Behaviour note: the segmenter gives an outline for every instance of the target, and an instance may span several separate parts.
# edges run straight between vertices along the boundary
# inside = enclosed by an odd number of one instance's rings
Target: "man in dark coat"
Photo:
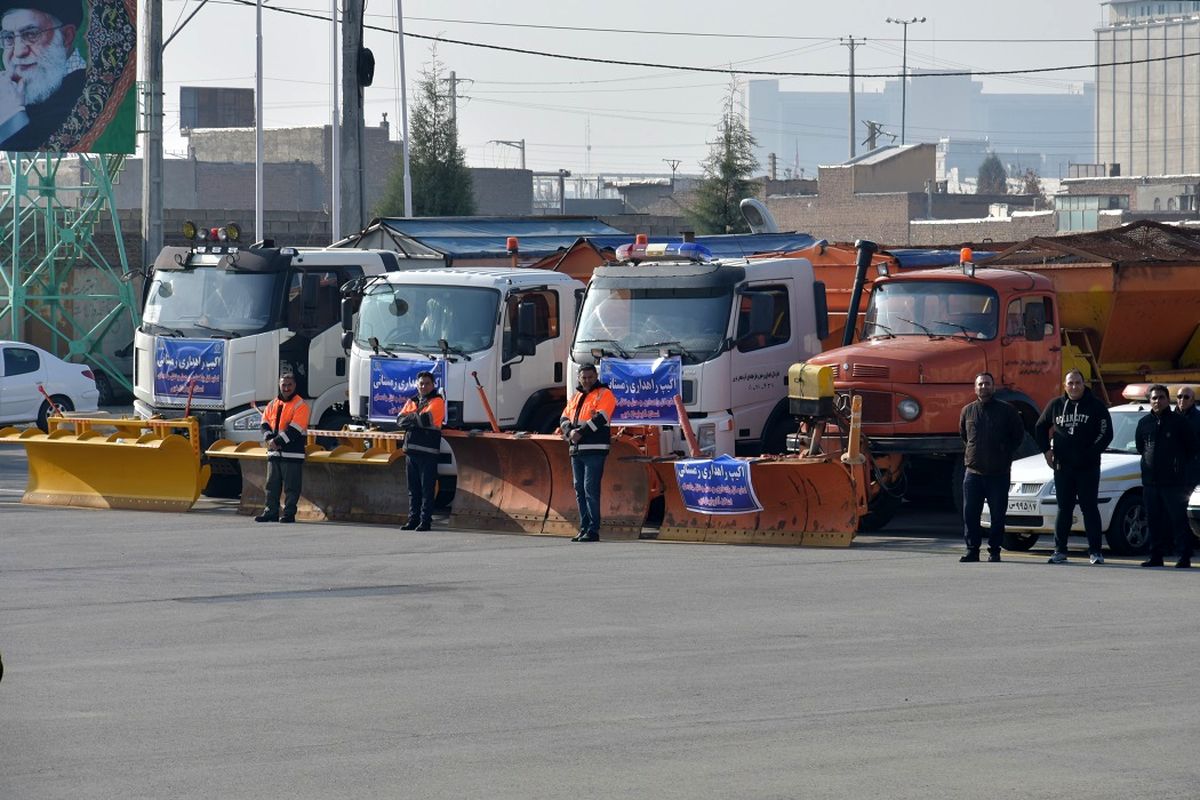
[[[1143,491],[1151,544],[1150,558],[1142,563],[1142,567],[1161,567],[1166,543],[1173,534],[1178,555],[1177,568],[1191,567],[1192,535],[1186,516],[1186,507],[1192,486],[1189,482],[1188,472],[1198,447],[1192,427],[1182,415],[1171,412],[1169,389],[1157,383],[1148,390],[1151,412],[1139,421],[1135,436],[1137,449],[1140,454]]]
[[[1005,527],[1011,464],[1015,453],[1024,440],[1025,430],[1019,413],[1011,404],[994,398],[995,379],[988,371],[977,375],[975,381],[976,400],[963,408],[960,417],[960,435],[965,445],[963,491],[964,537],[966,541],[966,554],[960,558],[960,562],[977,562],[982,541],[982,528],[980,522],[984,501],[989,505],[991,523],[988,545],[990,562],[999,562]]]
[[[0,0],[0,50],[5,68],[0,75],[0,149],[8,151],[39,151],[71,116],[86,83],[86,64],[76,48],[76,34],[82,19],[82,3],[78,0]]]
[[[1048,561],[1054,564],[1067,562],[1068,544],[1076,503],[1081,508],[1087,537],[1090,563],[1103,564],[1098,497],[1101,455],[1112,441],[1113,431],[1111,417],[1106,406],[1085,387],[1082,372],[1072,369],[1064,379],[1065,393],[1051,401],[1043,411],[1035,426],[1035,440],[1053,471],[1058,505],[1055,529],[1055,551]]]

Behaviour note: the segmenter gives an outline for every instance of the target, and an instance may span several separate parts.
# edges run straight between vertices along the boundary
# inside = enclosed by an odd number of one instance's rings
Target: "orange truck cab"
[[[934,460],[934,475],[957,466],[964,448],[958,433],[961,408],[974,399],[974,377],[980,372],[989,371],[996,378],[997,396],[1015,405],[1030,431],[1043,406],[1059,391],[1062,364],[1055,291],[1048,277],[1024,271],[978,268],[969,263],[962,267],[917,271],[875,279],[858,342],[815,355],[808,363],[833,367],[837,394],[863,396],[863,431],[871,440],[873,452]]]

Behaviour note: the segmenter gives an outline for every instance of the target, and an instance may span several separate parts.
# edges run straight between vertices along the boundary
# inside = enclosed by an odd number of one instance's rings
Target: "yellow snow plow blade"
[[[28,460],[28,480],[22,503],[74,507],[169,511],[186,511],[192,507],[209,478],[209,467],[200,463],[198,422],[192,417],[172,421],[95,417],[50,418],[48,434],[34,428],[23,430],[8,427],[0,431],[0,442],[24,445]]]
[[[401,449],[404,434],[398,433],[309,430],[301,493],[297,508],[297,518],[307,520],[332,520],[392,524],[401,524],[408,518],[408,499],[404,456]],[[239,461],[242,474],[242,491],[238,513],[249,515],[260,513],[264,506],[267,459],[267,451],[261,443],[218,440],[205,453],[211,458],[231,458]],[[330,450],[315,444],[318,438],[336,439],[336,445]]]

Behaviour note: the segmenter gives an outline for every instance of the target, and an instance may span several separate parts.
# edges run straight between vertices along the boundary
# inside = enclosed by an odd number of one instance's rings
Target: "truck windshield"
[[[575,358],[582,359],[595,348],[621,355],[647,357],[664,350],[681,355],[685,363],[697,363],[711,359],[721,352],[728,333],[729,317],[732,306],[732,289],[728,286],[690,288],[611,288],[594,286],[587,291],[574,346]]]
[[[431,353],[440,351],[439,340],[445,340],[450,349],[468,353],[489,349],[493,343],[498,320],[499,292],[492,288],[437,285],[395,285],[387,283],[375,283],[368,289],[360,307],[355,338],[362,347],[370,347],[372,338],[377,339],[380,347],[388,350]]]
[[[168,270],[156,272],[147,296],[143,317],[151,332],[162,329],[189,336],[238,336],[263,331],[271,321],[273,310],[277,307],[279,274],[241,272],[210,267],[200,267],[181,271]]]
[[[984,286],[953,281],[894,281],[876,284],[872,291],[864,322],[863,337],[915,335],[922,336],[963,336],[973,339],[991,339],[996,336],[998,325],[998,297],[994,290]]]

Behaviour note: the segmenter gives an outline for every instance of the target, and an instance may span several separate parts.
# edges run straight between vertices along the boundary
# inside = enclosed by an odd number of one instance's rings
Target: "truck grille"
[[[892,394],[887,392],[862,391],[854,393],[862,397],[862,417],[863,423],[892,423]],[[847,414],[851,407],[850,397],[849,393],[838,393],[837,406],[844,409]]]

